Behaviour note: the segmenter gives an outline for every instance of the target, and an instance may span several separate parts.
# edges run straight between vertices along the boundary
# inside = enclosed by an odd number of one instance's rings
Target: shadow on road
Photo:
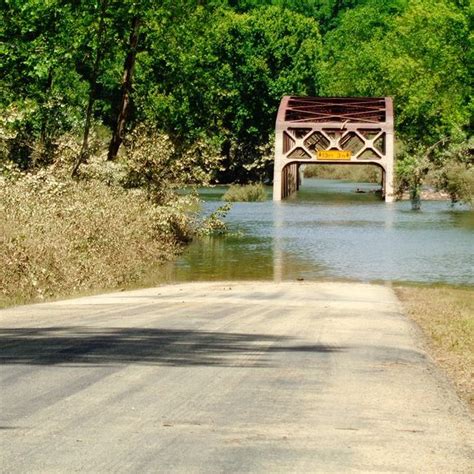
[[[251,334],[144,328],[130,328],[48,327],[50,328],[4,329],[0,330],[0,342],[2,349],[0,356],[0,363],[7,364],[48,365],[65,364],[82,365],[87,364],[98,365],[132,363],[177,366],[203,365],[214,366],[255,366],[267,367],[275,361],[265,356],[275,353],[306,352],[321,353],[338,352],[343,349],[334,346],[298,344],[296,340],[288,337],[257,334]]]

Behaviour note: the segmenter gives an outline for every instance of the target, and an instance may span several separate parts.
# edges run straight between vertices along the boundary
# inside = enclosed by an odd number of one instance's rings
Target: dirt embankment
[[[459,394],[470,406],[474,412],[474,288],[443,287],[399,287],[395,289],[397,295],[402,302],[408,314],[417,324],[425,335],[428,351],[453,382]]]

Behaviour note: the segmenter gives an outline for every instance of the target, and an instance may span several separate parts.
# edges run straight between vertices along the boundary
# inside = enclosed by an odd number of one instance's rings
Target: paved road
[[[337,472],[360,471],[391,472],[467,472],[472,468],[471,419],[450,388],[423,352],[416,329],[406,320],[392,291],[387,287],[363,284],[305,283],[198,283],[104,295],[0,311],[1,345],[1,467],[4,472]]]

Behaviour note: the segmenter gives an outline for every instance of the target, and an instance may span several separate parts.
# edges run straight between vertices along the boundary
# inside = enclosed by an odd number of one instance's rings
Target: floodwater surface
[[[423,201],[421,211],[412,211],[409,202],[386,203],[372,191],[376,189],[376,185],[327,180],[306,179],[300,191],[290,199],[278,203],[272,202],[270,187],[267,201],[259,203],[235,203],[226,218],[231,231],[229,236],[203,239],[192,244],[170,270],[168,279],[172,281],[216,280],[319,280],[324,279],[370,281],[397,281],[431,283],[474,284],[474,212],[459,206],[453,208],[446,201]],[[203,190],[201,195],[205,200],[205,213],[209,213],[222,204],[221,198],[226,189],[221,187]],[[356,193],[357,187],[366,193]]]

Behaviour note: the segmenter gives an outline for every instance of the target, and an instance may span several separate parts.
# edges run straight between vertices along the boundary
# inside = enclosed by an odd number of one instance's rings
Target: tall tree
[[[405,140],[424,141],[427,146],[467,125],[469,114],[469,30],[466,15],[449,0],[442,0],[434,3],[427,0],[412,0],[408,2],[396,0],[387,0],[382,3],[373,0],[342,15],[340,26],[325,37],[326,62],[321,75],[323,93],[327,95],[389,95],[395,98],[397,133]]]
[[[122,88],[121,99],[116,124],[109,147],[107,159],[112,161],[116,158],[119,148],[123,140],[126,122],[130,111],[130,106],[132,87],[132,78],[135,65],[141,20],[138,15],[133,15],[131,22],[131,30],[129,39],[128,50],[124,63],[122,83]]]
[[[104,47],[104,42],[103,42],[105,27],[105,20],[108,4],[108,0],[101,0],[100,5],[99,17],[96,35],[95,57],[92,69],[88,102],[86,112],[83,136],[83,140],[81,150],[74,163],[71,174],[73,177],[76,176],[80,165],[87,160],[89,153],[89,137],[93,111],[93,109],[97,94],[97,81],[99,73],[101,60],[103,55]]]

